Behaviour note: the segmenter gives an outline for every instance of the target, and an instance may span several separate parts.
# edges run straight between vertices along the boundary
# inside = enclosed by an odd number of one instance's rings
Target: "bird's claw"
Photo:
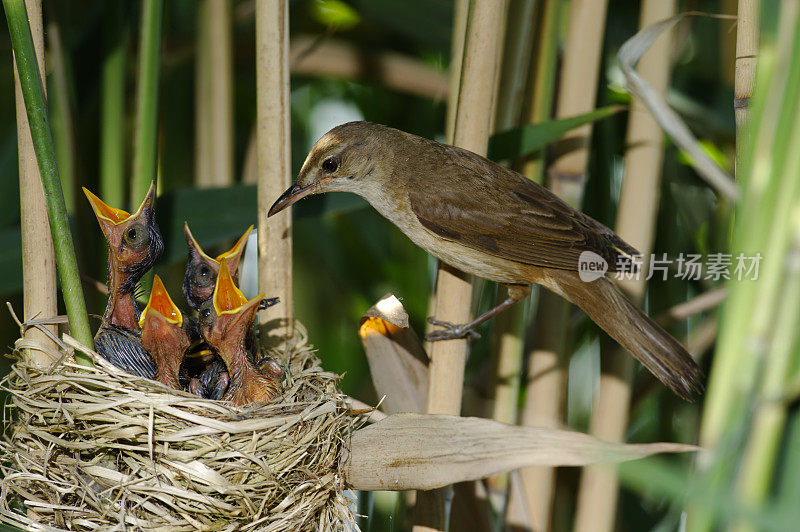
[[[426,334],[425,339],[430,342],[457,339],[461,339],[474,340],[480,338],[480,334],[473,330],[468,328],[463,324],[459,325],[448,322],[438,320],[429,317],[427,322],[435,326],[442,327],[442,330],[437,330]]]
[[[280,301],[279,297],[272,297],[274,298],[269,298],[261,299],[263,300],[259,303],[258,310],[263,310],[273,306],[279,303]]]

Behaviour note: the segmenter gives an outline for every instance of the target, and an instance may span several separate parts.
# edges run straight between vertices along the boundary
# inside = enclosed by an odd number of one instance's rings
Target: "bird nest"
[[[118,529],[318,531],[347,529],[352,523],[351,501],[345,494],[339,460],[350,433],[363,421],[359,413],[348,409],[346,397],[337,390],[338,375],[323,371],[302,330],[298,330],[293,343],[276,353],[287,367],[283,395],[269,404],[236,407],[166,388],[158,383],[122,372],[68,336],[60,347],[60,362],[43,370],[19,355],[10,373],[0,385],[9,395],[2,442],[0,519],[30,529],[103,530]],[[76,349],[93,357],[95,367],[78,366],[73,357]]]

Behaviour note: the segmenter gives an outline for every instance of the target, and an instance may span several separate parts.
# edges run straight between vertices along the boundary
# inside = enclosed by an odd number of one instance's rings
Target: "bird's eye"
[[[206,263],[202,263],[194,269],[193,281],[196,285],[201,287],[205,287],[213,285],[216,281],[216,277],[214,273],[210,267]]]
[[[134,249],[138,249],[149,243],[149,234],[146,227],[143,223],[136,223],[125,230],[123,237],[126,244]]]
[[[211,309],[205,308],[200,312],[200,316],[203,318],[209,318],[211,313],[210,310]]]
[[[338,168],[338,160],[334,157],[329,157],[323,161],[322,165],[322,169],[327,172],[330,173],[336,172]]]

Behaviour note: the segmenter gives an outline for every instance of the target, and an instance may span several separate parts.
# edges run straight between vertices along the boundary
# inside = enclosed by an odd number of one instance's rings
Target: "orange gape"
[[[179,370],[185,354],[191,343],[187,333],[183,327],[183,316],[168,294],[159,276],[155,275],[149,301],[141,316],[139,323],[142,330],[142,345],[150,354],[156,365],[156,371],[155,380],[176,389],[181,389],[179,381]]]

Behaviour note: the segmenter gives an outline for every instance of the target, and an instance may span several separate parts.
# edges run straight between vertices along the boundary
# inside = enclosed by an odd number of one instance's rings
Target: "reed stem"
[[[663,131],[642,103],[634,99],[628,122],[624,174],[616,227],[619,235],[643,254],[645,264],[642,269],[646,272],[648,255],[652,252],[658,206],[663,156]],[[632,357],[615,344],[602,354],[602,372],[588,433],[607,441],[623,441],[628,423],[631,393],[631,381],[634,367]],[[618,481],[615,470],[607,467],[592,466],[584,468],[578,497],[575,531],[609,531],[613,529],[617,503]],[[638,71],[658,93],[665,94],[669,85],[671,49],[670,40],[665,36],[655,43],[639,62]],[[643,28],[672,16],[676,8],[676,0],[643,0],[639,26]],[[646,288],[643,277],[622,286],[633,301],[639,305],[643,304]]]
[[[468,18],[460,83],[454,124],[453,144],[485,156],[494,113],[498,62],[501,47],[502,30],[505,7],[492,0],[473,0]],[[466,340],[449,340],[432,343],[430,351],[429,381],[427,403],[427,413],[460,415],[464,373],[468,345]],[[436,291],[435,318],[454,323],[465,323],[469,321],[471,311],[472,287],[469,276],[440,263]],[[445,521],[418,514],[414,532],[445,529]],[[426,492],[418,494],[418,504],[426,506],[424,500],[437,495]]]
[[[158,113],[158,94],[161,41],[161,29],[163,13],[163,0],[143,0],[142,4],[138,66],[138,76],[136,102],[136,123],[134,137],[134,147],[130,197],[129,202],[133,209],[146,193],[151,181],[157,179]]]
[[[127,50],[129,38],[128,27],[124,20],[124,4],[120,2],[107,2],[104,7],[106,15],[103,27],[104,51],[102,70],[100,137],[100,195],[108,205],[121,206],[126,204],[125,169],[125,98]]]
[[[259,320],[263,325],[268,319],[276,320],[278,327],[269,327],[268,332],[275,335],[275,341],[282,341],[293,336],[292,231],[291,210],[287,209],[267,220],[267,213],[272,203],[291,184],[290,119],[289,32],[289,7],[287,0],[273,0],[256,4],[256,53],[257,123],[256,130],[258,185],[259,291],[271,297],[279,297],[282,303],[261,313]]]
[[[3,0],[4,7],[15,56],[19,83],[25,104],[25,109],[38,165],[55,256],[60,276],[62,292],[73,336],[85,345],[92,346],[93,340],[89,325],[83,294],[58,171],[53,140],[49,124],[41,74],[38,64],[25,4],[22,0]],[[25,282],[38,286],[40,292],[50,291],[55,296],[54,282],[51,291],[48,287],[48,279],[53,275],[52,268],[40,278],[29,279]],[[40,236],[37,243],[39,249],[31,250],[31,254],[36,253],[39,262],[48,262],[49,243],[43,242]],[[38,218],[26,222],[41,226],[46,213],[41,210],[28,213]],[[55,312],[53,300],[46,307],[37,309],[38,312]],[[76,353],[76,359],[82,363],[90,364],[88,357]],[[37,13],[38,24],[41,29],[41,14]]]

